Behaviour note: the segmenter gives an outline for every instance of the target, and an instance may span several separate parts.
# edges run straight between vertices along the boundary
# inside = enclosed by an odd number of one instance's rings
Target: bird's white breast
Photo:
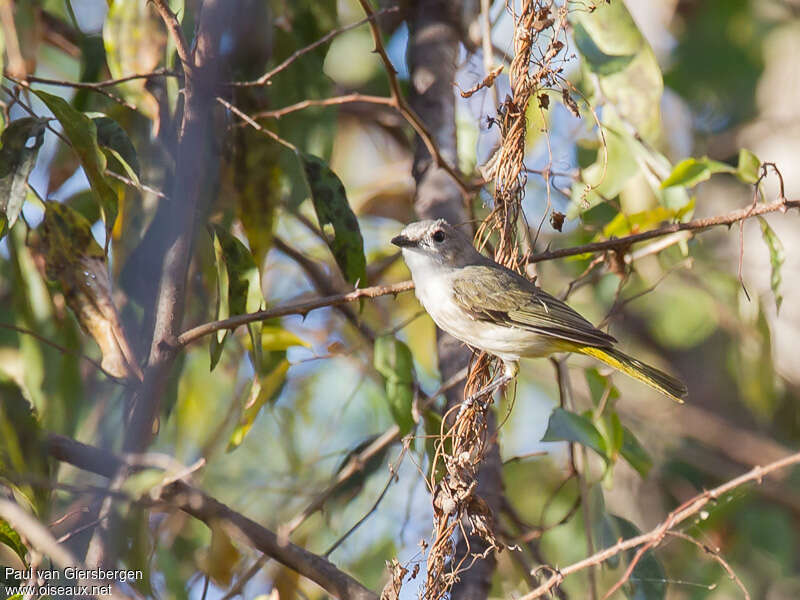
[[[439,328],[470,346],[486,351],[506,361],[516,361],[521,357],[535,357],[546,356],[557,350],[551,338],[518,328],[475,319],[454,300],[452,280],[457,276],[457,269],[444,267],[413,251],[404,251],[404,258],[410,269],[415,285],[415,293],[420,302]]]

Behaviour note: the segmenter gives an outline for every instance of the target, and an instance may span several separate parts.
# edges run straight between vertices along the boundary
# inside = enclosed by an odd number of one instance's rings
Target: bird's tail
[[[682,404],[688,392],[686,385],[680,380],[617,350],[609,348],[601,348],[589,346],[582,346],[577,351],[593,357],[618,370],[644,383],[676,401]]]

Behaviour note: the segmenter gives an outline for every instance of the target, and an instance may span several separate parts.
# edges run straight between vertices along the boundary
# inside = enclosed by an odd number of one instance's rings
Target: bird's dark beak
[[[417,242],[408,238],[404,235],[401,234],[391,239],[391,243],[396,246],[403,248],[404,247],[413,247],[417,246]]]

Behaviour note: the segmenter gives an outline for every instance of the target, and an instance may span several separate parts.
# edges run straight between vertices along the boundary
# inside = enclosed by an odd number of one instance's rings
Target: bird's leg
[[[489,395],[497,389],[509,382],[515,377],[518,372],[518,363],[514,362],[504,362],[504,372],[502,376],[491,382],[486,386],[470,396],[465,400],[462,406],[462,410],[466,407],[470,406],[476,401],[484,397]]]

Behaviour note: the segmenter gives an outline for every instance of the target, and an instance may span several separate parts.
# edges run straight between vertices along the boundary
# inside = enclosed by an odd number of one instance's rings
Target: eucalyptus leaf
[[[90,114],[91,118],[97,129],[97,139],[100,146],[109,151],[125,170],[129,177],[138,183],[140,175],[140,167],[136,150],[127,133],[115,120],[105,115]]]
[[[693,187],[698,184],[709,179],[713,174],[720,173],[735,173],[736,169],[725,163],[713,160],[707,157],[700,158],[687,158],[676,165],[668,177],[661,184],[662,189],[674,186]]]
[[[99,146],[97,128],[93,120],[73,107],[61,97],[49,94],[40,90],[32,90],[47,106],[61,124],[65,135],[70,142],[79,159],[102,211],[103,219],[108,233],[113,227],[118,208],[118,199],[115,192],[106,179],[105,174],[107,163],[106,158]]]
[[[565,441],[578,443],[594,450],[605,459],[607,458],[607,450],[605,440],[590,419],[558,407],[556,407],[550,415],[546,431],[541,440],[547,442]]]
[[[261,287],[259,270],[249,249],[236,237],[219,225],[211,225],[218,277],[218,290],[217,319],[225,319],[229,317],[258,311],[265,305]],[[255,322],[248,325],[254,367],[258,373],[261,368],[262,349],[261,344],[261,322]],[[223,346],[230,330],[221,330],[212,336],[210,348],[211,367],[213,371],[221,356]]]
[[[739,152],[736,173],[737,177],[743,182],[753,184],[757,182],[760,176],[759,174],[761,165],[760,159],[753,153],[746,149],[742,148]]]
[[[312,201],[320,227],[325,235],[329,247],[344,277],[349,283],[362,287],[366,286],[366,263],[363,240],[357,219],[350,206],[342,182],[338,177],[322,159],[310,154],[299,152],[298,155],[302,163],[306,179],[310,189]]]
[[[384,378],[386,394],[391,414],[399,427],[401,435],[407,434],[414,426],[412,411],[414,392],[414,369],[412,355],[407,345],[392,335],[378,337],[375,342],[374,353],[374,367]]]
[[[20,213],[27,194],[27,179],[35,164],[39,149],[43,143],[46,119],[28,117],[12,121],[2,133],[0,153],[0,240],[15,223]],[[32,137],[34,141],[32,145],[28,142]]]
[[[662,600],[666,597],[667,587],[667,579],[665,570],[652,549],[648,549],[640,558],[634,567],[626,584],[623,588],[627,597],[631,600]],[[628,539],[640,535],[641,531],[631,522],[618,516],[611,515],[611,519],[619,533],[619,538]],[[626,552],[626,559],[630,562],[636,554],[637,550],[633,549]]]
[[[782,303],[783,298],[780,289],[782,281],[782,274],[781,270],[785,260],[785,252],[784,247],[777,235],[763,216],[758,218],[762,234],[762,238],[768,247],[771,267],[770,284],[775,299],[777,311],[779,311]]]
[[[4,544],[13,550],[24,564],[27,564],[26,556],[27,554],[27,549],[22,540],[19,534],[8,522],[1,518],[0,519],[0,544]]]
[[[622,427],[623,437],[620,453],[625,460],[644,478],[648,475],[653,465],[652,459],[649,454],[640,443],[633,433],[625,426]]]

